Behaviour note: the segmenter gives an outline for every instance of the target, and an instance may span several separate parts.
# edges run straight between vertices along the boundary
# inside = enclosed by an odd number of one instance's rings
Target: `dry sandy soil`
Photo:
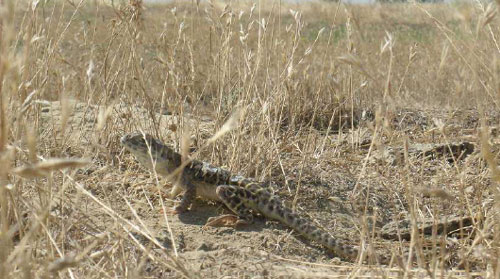
[[[240,229],[204,227],[208,218],[229,212],[223,205],[197,200],[190,211],[179,215],[163,214],[163,208],[171,208],[175,201],[166,200],[165,196],[170,186],[138,165],[131,154],[125,153],[118,144],[119,134],[113,135],[114,148],[111,163],[104,163],[106,158],[94,157],[90,165],[74,173],[74,186],[69,187],[61,204],[78,203],[78,208],[53,206],[51,214],[53,218],[71,218],[77,220],[67,232],[82,246],[90,245],[87,239],[99,238],[93,242],[97,248],[89,257],[94,261],[107,262],[106,256],[119,242],[125,258],[140,260],[133,265],[139,273],[152,278],[175,278],[181,275],[200,278],[241,277],[248,278],[287,277],[388,276],[402,277],[407,266],[409,274],[421,273],[425,277],[427,270],[414,268],[420,264],[432,270],[432,263],[446,267],[442,272],[453,276],[463,274],[464,258],[472,275],[481,273],[483,247],[472,244],[478,227],[483,233],[486,229],[484,215],[479,214],[474,224],[470,224],[468,209],[459,205],[461,186],[476,200],[484,200],[481,209],[487,217],[491,206],[491,197],[487,189],[490,182],[479,173],[470,173],[482,169],[470,167],[482,165],[477,149],[463,158],[454,159],[435,153],[425,157],[418,155],[410,146],[420,146],[410,139],[406,162],[404,158],[404,146],[370,146],[371,133],[369,127],[373,119],[362,121],[355,135],[338,133],[327,136],[330,143],[325,149],[344,153],[344,158],[321,158],[321,164],[309,167],[303,172],[297,206],[299,212],[308,216],[332,235],[345,240],[354,245],[360,245],[360,235],[364,235],[364,243],[380,254],[395,256],[392,267],[347,262],[343,261],[321,247],[302,238],[278,222],[257,218],[254,224]],[[95,135],[100,116],[110,111],[104,121],[109,125],[118,125],[131,115],[138,119],[148,119],[147,110],[118,105],[105,109],[69,100],[71,115],[67,121],[67,134],[75,135],[64,140],[68,146],[78,146],[78,150],[67,149],[68,155],[89,152],[99,148]],[[399,225],[400,235],[411,228],[411,224],[398,221],[409,218],[412,213],[419,224],[425,220],[435,220],[436,227],[445,219],[457,218],[464,220],[463,229],[451,228],[453,234],[431,236],[416,232],[416,242],[399,239],[393,228]],[[287,171],[286,182],[278,174],[270,186],[290,206],[298,187],[298,171],[301,158],[292,151],[283,158],[283,165],[296,167]],[[458,133],[454,138],[460,142],[471,142],[472,148],[478,145],[477,132],[478,120],[472,111],[458,121],[455,114],[442,114],[449,134]],[[402,111],[394,114],[394,131],[411,129],[421,140],[420,129],[433,123],[427,116],[430,112],[435,118],[436,112]],[[61,106],[59,102],[41,103],[42,135],[60,134]],[[155,113],[162,129],[164,142],[174,143],[173,128],[181,117]],[[430,203],[429,211],[410,212],[406,198],[408,191],[416,193],[418,200]],[[213,125],[209,120],[198,120],[189,114],[182,120],[200,127],[201,138],[210,137],[202,133]],[[468,173],[458,183],[450,173],[458,169],[468,168]],[[359,136],[360,147],[355,150],[342,138]],[[416,265],[405,265],[411,244],[418,251],[412,259]],[[391,230],[396,239],[383,239],[380,234]],[[419,178],[410,174],[420,172]],[[160,261],[172,256],[174,260]],[[55,175],[53,179],[61,179],[60,175]],[[430,141],[430,147],[438,145]]]

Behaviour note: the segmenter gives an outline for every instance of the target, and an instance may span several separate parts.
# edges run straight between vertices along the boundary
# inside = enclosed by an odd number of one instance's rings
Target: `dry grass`
[[[176,249],[165,248],[130,201],[138,199],[151,208],[165,207],[160,188],[129,187],[144,181],[132,158],[121,152],[118,138],[124,133],[141,129],[179,147],[183,135],[190,135],[192,149],[199,149],[199,157],[248,176],[276,182],[279,191],[298,209],[314,205],[315,184],[333,181],[336,172],[347,173],[356,183],[349,195],[356,229],[350,231],[355,243],[367,243],[397,254],[404,250],[402,267],[368,267],[360,263],[344,263],[346,270],[326,263],[320,267],[336,269],[335,274],[305,263],[307,258],[284,259],[272,254],[268,256],[284,268],[270,276],[325,277],[334,276],[383,276],[387,277],[436,276],[500,278],[500,204],[497,145],[497,130],[500,105],[500,27],[495,3],[405,4],[363,6],[329,3],[286,4],[277,1],[180,3],[145,5],[139,0],[109,6],[93,1],[2,1],[0,12],[0,245],[0,278],[84,278],[203,277]],[[407,147],[414,143],[447,143],[465,140],[482,148],[464,161],[424,160],[405,153],[405,163],[395,166],[373,158],[387,146]],[[437,220],[452,213],[475,217],[473,226],[449,238],[435,234],[426,239],[416,229],[418,220],[431,217]],[[380,242],[372,218],[384,223],[400,215],[409,216],[413,230],[411,241]],[[223,126],[237,112],[239,124],[217,140],[210,140]],[[253,274],[238,266],[228,275],[244,277]],[[168,226],[170,216],[158,214],[149,217]],[[150,241],[139,241],[138,235]]]

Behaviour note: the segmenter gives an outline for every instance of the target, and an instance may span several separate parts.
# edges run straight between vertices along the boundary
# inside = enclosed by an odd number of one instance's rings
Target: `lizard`
[[[183,165],[183,158],[180,154],[150,135],[136,132],[121,137],[120,142],[146,169],[155,170],[157,174],[168,177],[174,185],[170,193],[170,198],[174,198],[184,191],[180,202],[174,209],[175,214],[187,211],[196,196],[209,200],[221,202],[237,215],[235,225],[237,226],[252,223],[254,214],[259,213],[265,217],[281,222],[306,238],[322,245],[341,258],[349,260],[356,260],[358,256],[358,248],[335,238],[312,223],[312,221],[299,215],[283,204],[278,195],[273,194],[262,185],[254,180],[238,175],[234,175],[228,171],[211,165],[203,161],[193,160],[189,161]],[[172,177],[173,172],[178,172],[177,178]]]

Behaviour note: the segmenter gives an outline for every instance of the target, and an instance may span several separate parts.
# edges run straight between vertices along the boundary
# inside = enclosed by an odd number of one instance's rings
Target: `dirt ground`
[[[118,144],[119,134],[111,138],[112,146],[111,158],[99,153],[102,148],[95,140],[96,127],[100,125],[99,111],[112,111],[104,121],[109,125],[119,125],[122,117],[132,114],[138,119],[146,120],[148,116],[145,110],[118,105],[111,108],[98,108],[70,101],[71,112],[66,129],[75,136],[63,140],[70,146],[76,146],[70,141],[81,142],[77,150],[69,148],[66,154],[97,154],[89,166],[74,173],[75,187],[68,187],[62,206],[54,205],[52,213],[56,219],[73,218],[77,221],[69,231],[72,239],[83,246],[93,244],[95,248],[88,258],[106,265],[113,265],[114,260],[105,255],[120,246],[129,266],[121,267],[150,278],[177,278],[182,275],[195,278],[265,278],[272,277],[291,278],[360,276],[375,277],[399,277],[406,273],[425,276],[430,268],[447,267],[441,271],[448,276],[461,276],[466,259],[470,274],[481,274],[484,262],[480,253],[484,247],[472,245],[477,227],[482,231],[489,229],[478,221],[452,234],[432,236],[416,233],[418,241],[390,240],[380,237],[381,231],[396,227],[413,214],[416,222],[454,217],[463,218],[482,211],[482,222],[488,223],[491,195],[487,189],[491,183],[480,160],[477,148],[466,158],[458,158],[455,163],[449,163],[446,158],[426,159],[407,152],[407,164],[393,159],[398,149],[404,153],[404,143],[387,146],[366,144],[372,137],[368,124],[361,124],[356,133],[336,133],[328,137],[333,144],[325,148],[345,155],[318,159],[319,164],[304,168],[299,182],[300,158],[292,152],[283,158],[286,166],[291,166],[284,181],[278,174],[269,186],[290,206],[298,189],[297,211],[307,216],[333,236],[345,240],[354,245],[359,245],[363,234],[363,243],[378,254],[395,256],[392,266],[370,265],[343,261],[321,247],[304,239],[280,223],[257,217],[255,223],[243,228],[217,228],[204,226],[208,218],[229,212],[222,205],[197,200],[189,212],[173,216],[167,212],[176,202],[165,198],[170,186],[138,165],[131,154],[125,153]],[[470,141],[477,147],[478,117],[472,114],[460,119],[473,119],[468,122],[457,122],[454,114],[443,114],[448,136],[454,134],[454,142]],[[433,124],[423,111],[402,111],[394,116],[395,131],[412,129],[414,138],[406,138],[412,145],[417,138],[424,141],[433,137],[420,135],[420,127]],[[42,103],[42,135],[59,134],[61,115],[60,102]],[[179,120],[178,116],[156,114],[164,130],[172,134],[172,124]],[[412,259],[412,265],[398,263],[398,258],[406,261],[410,246],[419,252]],[[417,197],[414,211],[409,210],[408,193],[414,193]],[[211,128],[210,121],[198,122],[202,134]],[[469,209],[461,204],[464,190],[471,202]],[[348,139],[358,137],[359,145],[355,150]],[[400,233],[412,226],[407,224],[399,226]],[[433,196],[436,186],[443,190]],[[64,179],[56,174],[55,179]]]

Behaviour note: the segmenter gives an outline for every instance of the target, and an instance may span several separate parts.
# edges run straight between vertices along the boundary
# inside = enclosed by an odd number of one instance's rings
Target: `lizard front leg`
[[[184,183],[186,189],[183,195],[179,204],[173,208],[173,213],[178,214],[182,213],[188,210],[189,206],[191,205],[193,201],[196,197],[196,186],[192,183],[188,181],[182,181],[182,183]],[[171,194],[173,194],[183,188],[180,187],[176,189],[175,186],[172,190]]]
[[[169,194],[168,193],[168,198],[170,199],[174,199],[185,190],[180,185],[176,184],[175,183],[171,190]]]

